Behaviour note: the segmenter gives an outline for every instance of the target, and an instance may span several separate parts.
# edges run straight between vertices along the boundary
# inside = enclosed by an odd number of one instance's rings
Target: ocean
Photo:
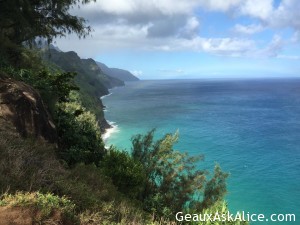
[[[178,130],[180,135],[179,142],[175,147],[176,150],[187,152],[191,155],[204,154],[205,160],[198,165],[198,169],[207,169],[212,171],[216,162],[220,164],[223,170],[229,172],[227,201],[231,212],[242,211],[253,213],[262,213],[268,216],[274,213],[295,213],[297,222],[264,222],[260,224],[300,224],[300,79],[286,79],[252,80],[164,80],[128,82],[125,86],[112,89],[110,95],[103,98],[103,102],[106,107],[105,116],[114,126],[105,137],[106,145],[114,145],[122,150],[131,151],[131,137],[136,134],[144,134],[153,128],[157,129],[156,136],[161,137],[167,133],[173,133]]]

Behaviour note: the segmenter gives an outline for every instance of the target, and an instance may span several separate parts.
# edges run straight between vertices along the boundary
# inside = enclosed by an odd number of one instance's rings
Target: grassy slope
[[[138,203],[122,195],[106,176],[104,176],[100,170],[94,166],[79,165],[72,169],[66,169],[56,157],[56,147],[41,140],[29,139],[22,139],[13,127],[11,123],[5,120],[0,117],[0,187],[1,193],[15,193],[18,191],[41,191],[41,193],[55,193],[60,196],[65,196],[77,205],[74,207],[75,213],[82,222],[81,224],[91,224],[87,221],[96,221],[92,224],[112,224],[122,221],[122,224],[130,224],[133,220],[138,224],[145,224],[141,221],[149,220],[150,216],[141,210]],[[28,199],[33,194],[26,194],[24,197],[30,207],[24,207],[31,211],[31,206],[35,204],[36,199],[32,198]],[[0,207],[1,212],[9,213],[12,211]],[[17,199],[15,197],[11,196],[10,199]],[[51,202],[43,202],[46,204],[51,204]],[[4,204],[1,205],[11,205],[10,203]],[[48,197],[46,200],[51,201]],[[20,204],[15,205],[20,207]]]

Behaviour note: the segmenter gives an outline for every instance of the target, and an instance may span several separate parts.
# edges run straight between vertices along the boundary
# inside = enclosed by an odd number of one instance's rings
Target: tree
[[[55,116],[55,120],[57,128],[58,135],[59,155],[68,165],[73,166],[78,163],[92,164],[92,163],[98,166],[104,155],[105,155],[106,151],[101,135],[100,129],[98,123],[94,114],[84,108],[81,103],[78,99],[78,93],[72,91],[69,97],[69,101],[63,102],[58,103]]]
[[[38,37],[42,37],[51,41],[53,37],[62,36],[68,33],[74,32],[80,36],[86,35],[90,32],[91,28],[84,23],[86,23],[85,19],[69,14],[69,9],[73,6],[80,3],[84,4],[90,2],[90,0],[0,0],[0,26],[1,34],[3,35],[16,44],[20,44],[26,41],[31,41]]]
[[[100,164],[101,167],[105,175],[109,176],[112,180],[113,184],[117,186],[119,191],[133,198],[137,198],[140,194],[143,188],[145,181],[145,175],[143,167],[141,163],[133,159],[127,152],[121,151],[111,146],[107,153],[104,157]]]
[[[226,192],[226,179],[228,174],[221,171],[220,166],[216,165],[213,177],[207,183],[206,180],[207,171],[197,169],[199,161],[203,160],[203,156],[190,156],[186,153],[182,153],[173,149],[174,144],[178,141],[178,133],[165,135],[162,139],[154,141],[154,129],[145,135],[137,135],[132,138],[132,157],[143,165],[146,177],[146,181],[142,198],[147,211],[151,211],[160,216],[168,217],[177,212],[188,210],[202,210],[212,206],[217,202],[222,200]]]
[[[0,0],[0,46],[10,58],[11,56],[16,55],[15,57],[19,57],[19,48],[25,43],[31,45],[36,39],[38,37],[46,39],[50,43],[55,37],[62,36],[68,33],[75,33],[80,37],[85,37],[91,30],[90,26],[86,26],[86,19],[77,16],[71,15],[69,9],[79,4],[84,4],[93,0]]]
[[[218,163],[215,167],[214,171],[214,175],[207,183],[205,187],[204,194],[204,196],[202,204],[202,208],[208,208],[212,206],[217,202],[222,200],[224,197],[227,191],[226,184],[226,179],[229,175],[228,173],[224,173],[221,169]]]

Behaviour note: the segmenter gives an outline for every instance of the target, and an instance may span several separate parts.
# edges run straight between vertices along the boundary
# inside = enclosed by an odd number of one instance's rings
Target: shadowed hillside
[[[138,81],[139,79],[131,73],[129,71],[121,69],[115,68],[110,68],[103,63],[99,62],[97,62],[97,64],[101,69],[104,73],[112,77],[114,77],[120,80],[125,81]]]

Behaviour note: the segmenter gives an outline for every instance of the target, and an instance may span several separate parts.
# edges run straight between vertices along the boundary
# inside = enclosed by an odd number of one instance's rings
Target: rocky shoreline
[[[113,128],[112,127],[107,121],[104,117],[103,119],[100,123],[100,127],[101,133],[102,135],[106,133],[107,129]]]

